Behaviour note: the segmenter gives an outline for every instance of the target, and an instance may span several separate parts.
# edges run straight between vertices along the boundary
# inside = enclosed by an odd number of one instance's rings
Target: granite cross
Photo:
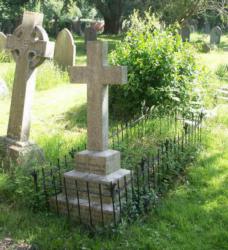
[[[89,41],[87,44],[87,67],[79,66],[70,68],[70,75],[72,83],[88,83],[87,92],[87,126],[88,134],[87,145],[87,149],[91,151],[104,151],[108,149],[108,85],[121,84],[127,83],[127,67],[119,66],[109,66],[107,59],[108,49],[108,45],[106,42],[96,41]]]
[[[36,68],[43,63],[46,58],[52,58],[54,51],[54,43],[49,42],[48,36],[46,32],[42,27],[43,18],[43,14],[30,12],[24,12],[22,24],[14,31],[12,35],[8,35],[6,47],[11,51],[16,64],[16,66],[11,104],[8,128],[7,137],[16,141],[24,142],[28,141],[30,129],[31,104],[32,104],[33,93],[35,88],[35,78]]]

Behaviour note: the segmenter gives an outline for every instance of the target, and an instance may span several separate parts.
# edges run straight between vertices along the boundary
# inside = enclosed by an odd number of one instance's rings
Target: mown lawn
[[[204,128],[204,149],[200,149],[200,155],[198,161],[187,168],[185,176],[180,178],[176,186],[160,202],[156,209],[146,216],[130,225],[123,225],[114,232],[94,235],[84,231],[76,225],[69,225],[65,219],[43,213],[34,214],[27,210],[17,208],[16,204],[7,205],[2,202],[0,205],[0,238],[10,237],[17,242],[25,241],[38,249],[139,249],[200,249],[220,250],[228,248],[228,155],[228,116],[227,111],[228,105],[222,105],[220,109],[218,117],[212,121],[208,121],[208,126]]]

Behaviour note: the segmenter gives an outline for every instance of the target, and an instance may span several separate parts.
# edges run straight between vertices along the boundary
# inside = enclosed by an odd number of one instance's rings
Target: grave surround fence
[[[83,149],[83,148],[72,149],[68,156],[65,156],[63,160],[58,159],[56,165],[48,169],[43,168],[39,170],[32,171],[32,177],[34,184],[34,189],[36,193],[41,195],[45,201],[45,207],[49,210],[54,211],[59,215],[61,209],[61,214],[65,213],[68,218],[79,223],[85,224],[83,218],[89,218],[89,226],[92,227],[99,224],[104,227],[106,219],[103,212],[106,200],[110,196],[112,207],[109,215],[105,215],[109,217],[110,224],[115,225],[123,218],[128,218],[147,211],[155,204],[157,199],[172,181],[181,172],[191,159],[193,152],[197,150],[202,141],[202,129],[203,113],[198,113],[200,114],[188,116],[188,119],[175,115],[168,117],[168,123],[173,123],[175,128],[173,136],[166,139],[157,146],[156,152],[143,156],[139,163],[134,166],[127,166],[131,171],[130,179],[124,178],[124,183],[116,182],[118,183],[111,183],[110,187],[104,187],[100,184],[92,183],[98,187],[90,189],[89,181],[84,184],[84,188],[79,189],[76,179],[70,189],[66,187],[66,180],[63,175],[66,170],[72,169],[72,164],[75,153]],[[148,132],[151,128],[145,125],[154,118],[147,114],[132,122],[125,123],[125,125],[119,125],[112,129],[110,139],[113,148],[119,147],[124,140],[127,143],[131,141],[131,137],[137,136],[139,139],[142,135],[146,136]],[[96,206],[100,208],[100,216],[94,216],[95,211],[92,210],[91,199],[92,196],[97,197]],[[178,121],[183,125],[181,130],[177,131]],[[85,209],[81,209],[83,205],[88,207],[88,213],[84,213]],[[62,194],[62,202],[57,197]],[[83,197],[87,198],[83,204]],[[99,221],[92,221],[97,217]],[[159,127],[160,133],[163,133]],[[82,147],[86,148],[86,144]]]

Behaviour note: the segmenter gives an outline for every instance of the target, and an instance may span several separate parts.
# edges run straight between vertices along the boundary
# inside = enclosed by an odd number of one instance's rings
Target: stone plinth
[[[44,160],[44,155],[41,149],[35,144],[31,142],[22,142],[13,140],[7,137],[0,137],[0,164],[3,168],[8,169],[13,165],[28,166],[28,167],[33,164],[39,162],[39,163],[43,163],[45,159]]]
[[[85,172],[80,172],[75,170],[65,173],[63,182],[65,182],[63,193],[57,196],[57,203],[53,196],[51,200],[51,205],[52,209],[57,209],[59,213],[66,214],[69,212],[70,218],[76,220],[76,221],[81,220],[82,223],[96,225],[102,223],[106,224],[114,222],[118,220],[120,215],[120,209],[119,202],[125,200],[126,191],[130,181],[130,170],[120,169],[110,174],[104,176],[93,174],[89,174]]]
[[[113,150],[107,150],[99,152],[100,151],[92,151],[86,150],[76,154],[76,167],[78,171],[97,174],[102,175],[107,175],[116,171],[120,169],[120,152]]]

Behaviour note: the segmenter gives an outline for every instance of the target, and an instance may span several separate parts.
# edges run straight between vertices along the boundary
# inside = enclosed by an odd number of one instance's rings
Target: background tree
[[[88,4],[94,5],[104,19],[105,24],[105,28],[104,33],[118,34],[120,32],[122,24],[123,21],[125,16],[129,15],[134,8],[139,8],[139,6],[143,6],[146,1],[147,0],[141,0],[143,1],[137,0],[88,0]]]

